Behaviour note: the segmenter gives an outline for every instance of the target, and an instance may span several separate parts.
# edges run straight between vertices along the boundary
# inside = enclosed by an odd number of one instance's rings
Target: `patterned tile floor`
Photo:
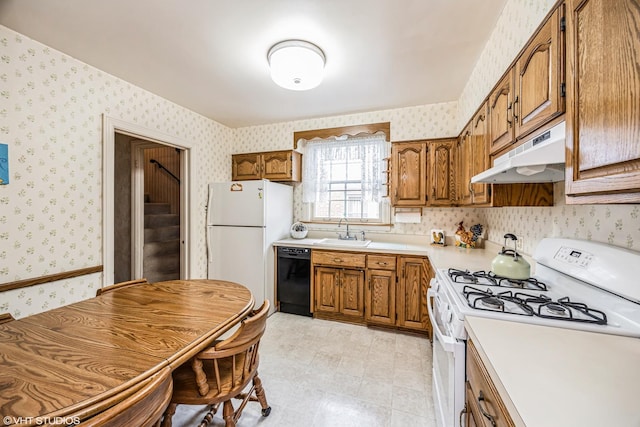
[[[434,412],[431,394],[431,345],[425,337],[374,328],[315,319],[283,313],[276,313],[268,318],[267,329],[261,343],[261,358],[259,371],[272,412],[267,418],[260,417],[260,404],[251,401],[243,412],[237,427],[265,426],[290,427],[372,427],[376,426],[395,427],[435,427]],[[179,405],[173,420],[176,427],[197,426],[206,412],[206,407]],[[219,410],[210,426],[225,426]]]

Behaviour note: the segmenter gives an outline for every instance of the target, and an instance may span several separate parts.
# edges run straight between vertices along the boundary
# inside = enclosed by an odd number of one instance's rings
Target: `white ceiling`
[[[0,0],[0,24],[230,127],[237,127],[436,103],[457,100],[507,0],[131,0]],[[318,87],[306,92],[287,91],[275,85],[270,79],[266,55],[272,45],[284,39],[304,39],[321,46],[327,57],[325,81]]]

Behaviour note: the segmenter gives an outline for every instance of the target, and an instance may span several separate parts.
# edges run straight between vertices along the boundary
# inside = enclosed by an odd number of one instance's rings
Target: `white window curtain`
[[[363,201],[376,202],[381,202],[386,193],[384,186],[386,182],[383,172],[387,168],[384,160],[389,154],[389,145],[384,134],[377,134],[358,137],[351,137],[345,140],[314,140],[306,142],[303,165],[303,203],[314,203],[326,200],[329,196],[329,185],[331,178],[329,171],[330,163],[347,160],[356,162],[360,159],[362,197]]]

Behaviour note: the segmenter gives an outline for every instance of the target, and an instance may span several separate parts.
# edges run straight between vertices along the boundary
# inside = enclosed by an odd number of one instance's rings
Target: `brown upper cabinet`
[[[489,148],[488,103],[484,103],[475,115],[469,125],[470,129],[469,151],[472,157],[470,163],[467,167],[471,169],[470,173],[470,177],[478,174],[490,168],[488,146]],[[471,203],[476,205],[481,204],[486,204],[490,202],[489,188],[490,184],[480,183],[470,184]]]
[[[456,154],[456,188],[456,202],[460,205],[471,205],[472,203],[470,180],[471,176],[472,150],[471,152],[471,126],[469,123],[462,132],[457,141]]]
[[[390,188],[389,193],[392,206],[405,207],[419,207],[426,206],[427,200],[426,188],[427,182],[427,145],[426,141],[408,141],[406,142],[394,142],[391,149],[390,170]]]
[[[390,163],[390,189],[391,206],[400,207],[449,206],[454,205],[455,189],[455,179],[454,175],[456,138],[395,142],[392,145]]]
[[[514,70],[515,86],[515,98],[513,102],[513,121],[515,128],[515,138],[519,139],[565,112],[564,95],[564,6],[560,5],[530,40],[515,64]]]
[[[471,184],[470,178],[490,167],[489,154],[489,133],[488,114],[490,105],[488,101],[482,105],[460,135],[458,147],[457,201],[460,206],[467,206],[471,205],[492,207],[513,206],[553,206],[553,184],[549,183],[486,184],[482,183]]]
[[[513,104],[513,85],[512,70],[510,70],[502,79],[494,89],[489,96],[490,116],[490,153],[492,154],[511,144],[514,140],[514,133],[512,112]]]
[[[490,203],[490,184],[477,183],[473,185],[470,181],[473,176],[485,170],[489,167],[489,156],[488,151],[489,143],[488,110],[488,102],[485,102],[464,129],[458,141],[458,147],[457,201],[459,205],[485,205]]]
[[[455,179],[454,175],[455,169],[455,156],[454,156],[457,139],[442,139],[427,142],[428,162],[428,172],[427,191],[431,193],[427,198],[427,202],[428,206],[450,206],[454,203],[455,193]]]
[[[457,201],[459,205],[484,205],[490,202],[489,188],[491,184],[472,184],[470,181],[473,176],[485,170],[489,167],[489,159],[488,148],[489,144],[488,113],[488,104],[486,101],[465,128],[460,136],[458,141],[457,178]]]
[[[640,38],[637,31],[640,26],[640,11],[637,0],[568,0],[567,5],[567,93],[569,101],[567,107],[567,122],[566,197],[567,203],[640,203],[640,96]]]
[[[299,152],[292,150],[236,154],[232,156],[232,180],[236,181],[245,180],[266,179],[278,182],[299,182],[301,179],[301,159],[302,155]]]
[[[564,6],[560,4],[531,38],[513,65],[505,74],[489,95],[490,139],[489,151],[492,155],[522,142],[525,136],[564,113],[565,109],[564,96]]]

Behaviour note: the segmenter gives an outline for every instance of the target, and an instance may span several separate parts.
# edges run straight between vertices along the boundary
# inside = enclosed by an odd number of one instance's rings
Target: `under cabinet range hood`
[[[555,182],[564,180],[565,164],[565,122],[563,121],[546,131],[533,137],[521,145],[499,157],[495,158],[493,167],[471,178],[471,183],[532,183]]]

